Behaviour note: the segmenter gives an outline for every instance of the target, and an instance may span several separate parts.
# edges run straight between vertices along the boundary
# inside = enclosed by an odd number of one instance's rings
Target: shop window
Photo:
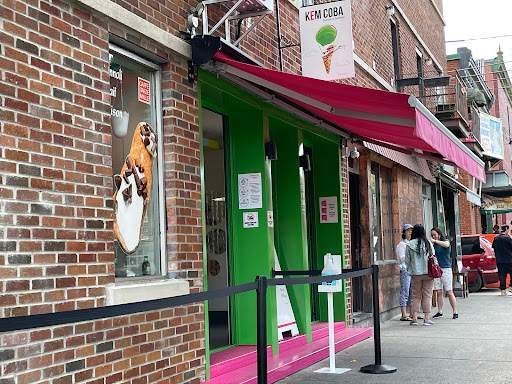
[[[423,183],[422,186],[422,191],[423,213],[423,221],[425,229],[428,234],[433,227],[434,226],[433,217],[432,193],[432,189],[429,184]]]
[[[371,231],[372,235],[372,239],[371,243],[374,261],[381,260],[394,260],[393,227],[392,193],[391,186],[391,169],[381,166],[377,163],[373,163],[371,173],[371,198],[372,226]]]
[[[393,53],[393,60],[394,72],[395,82],[401,79],[400,56],[399,41],[398,30],[398,26],[395,20],[392,19],[390,20],[391,28],[392,47]],[[401,87],[397,86],[397,91],[401,93]]]
[[[419,82],[419,97],[423,104],[424,102],[425,104],[425,96],[423,80],[424,73],[423,64],[423,59],[422,54],[417,48],[416,51],[416,56],[417,70]]]
[[[134,159],[139,171],[147,175],[151,172],[151,184],[145,194],[141,192],[138,196],[149,196],[143,217],[140,221],[141,229],[138,225],[135,210],[128,212],[128,208],[133,202],[126,197],[123,216],[117,215],[117,221],[125,220],[131,224],[125,231],[126,240],[119,230],[115,230],[115,276],[121,278],[148,275],[162,275],[164,260],[165,242],[161,235],[164,221],[163,205],[163,178],[161,174],[161,127],[160,74],[158,66],[120,48],[111,46],[110,53],[110,80],[112,139],[112,159],[113,177],[120,175],[129,153],[141,153],[147,150],[143,144],[139,152],[131,149],[138,144],[134,138],[139,123],[146,122],[156,135],[156,157],[148,156],[148,151]],[[147,164],[147,160],[142,160],[142,155],[152,159],[152,169],[140,168],[140,159]],[[114,181],[113,193],[117,191],[116,181]],[[120,206],[119,199],[113,205]],[[125,245],[131,241],[131,246]],[[141,238],[139,243],[137,234]]]

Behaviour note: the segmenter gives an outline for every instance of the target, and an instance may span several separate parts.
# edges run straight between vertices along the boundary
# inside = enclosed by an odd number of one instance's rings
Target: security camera
[[[350,153],[350,157],[354,159],[355,159],[359,158],[360,154],[357,149],[357,148],[354,147]]]

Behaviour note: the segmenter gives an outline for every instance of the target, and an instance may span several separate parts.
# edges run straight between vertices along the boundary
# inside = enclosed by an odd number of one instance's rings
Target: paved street
[[[502,297],[498,288],[487,288],[480,292],[471,294],[467,299],[457,298],[459,319],[453,321],[451,308],[447,300],[445,301],[444,318],[434,319],[435,325],[430,327],[423,326],[421,319],[418,326],[410,326],[408,322],[399,322],[399,316],[381,324],[382,363],[397,367],[397,373],[378,375],[361,373],[359,369],[363,366],[374,363],[374,344],[373,337],[336,354],[336,368],[351,368],[347,373],[339,374],[313,373],[317,369],[329,366],[329,359],[324,360],[304,370],[279,381],[280,384],[313,383],[437,383],[512,383],[512,358],[510,352],[512,340],[512,296]],[[432,314],[436,313],[436,308],[432,308]]]

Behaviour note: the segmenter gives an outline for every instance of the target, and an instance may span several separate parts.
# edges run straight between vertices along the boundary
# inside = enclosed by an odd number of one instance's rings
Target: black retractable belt
[[[5,318],[0,319],[0,332],[5,332],[59,325],[100,319],[168,308],[223,297],[254,290],[258,287],[255,281],[250,283],[214,290],[172,297],[141,302],[69,311]]]

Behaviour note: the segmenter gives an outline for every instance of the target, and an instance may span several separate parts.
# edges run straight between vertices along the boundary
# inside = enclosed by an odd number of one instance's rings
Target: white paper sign
[[[320,210],[320,223],[338,223],[338,211],[337,196],[331,197],[323,197],[319,198]]]
[[[239,174],[238,177],[239,205],[239,209],[253,209],[262,208],[262,192],[261,173],[249,173],[247,174]]]
[[[259,227],[258,217],[258,213],[256,212],[244,212],[243,215],[243,227],[246,228],[254,228]]]
[[[268,227],[274,227],[273,211],[267,211],[267,217],[268,223]]]
[[[278,340],[283,340],[283,332],[291,331],[291,336],[297,336],[299,333],[296,321],[287,290],[286,285],[277,285],[276,288],[277,313],[278,321]],[[275,271],[281,271],[280,265],[275,247],[274,246]],[[278,276],[275,278],[282,278],[282,276]]]
[[[301,43],[302,69],[302,75],[308,77],[324,80],[333,80],[354,77],[355,75],[352,40],[352,29],[351,6],[350,0],[345,0],[304,7],[299,10]]]

